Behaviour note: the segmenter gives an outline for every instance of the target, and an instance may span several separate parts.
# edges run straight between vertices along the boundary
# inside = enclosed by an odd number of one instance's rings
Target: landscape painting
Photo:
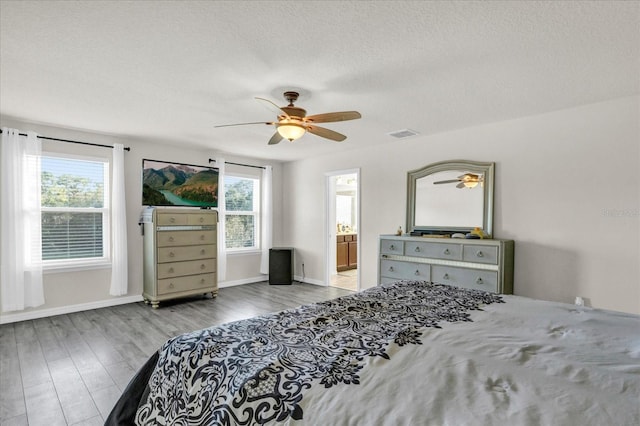
[[[142,197],[142,204],[149,206],[186,206],[206,208],[216,208],[218,204],[218,180],[219,174],[217,168],[178,163],[144,159],[142,180],[143,184]]]

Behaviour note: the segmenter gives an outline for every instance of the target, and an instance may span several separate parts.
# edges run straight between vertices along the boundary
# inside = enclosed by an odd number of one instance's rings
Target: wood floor
[[[296,283],[292,285],[272,286],[262,282],[220,289],[218,299],[184,299],[179,302],[167,302],[155,310],[141,302],[22,322],[0,325],[0,422],[3,426],[18,425],[101,425],[132,376],[167,339],[181,333],[314,302],[330,299],[352,293],[338,288]]]
[[[350,270],[342,271],[338,272],[330,277],[330,284],[331,286],[353,291],[357,291],[358,269],[352,269]]]

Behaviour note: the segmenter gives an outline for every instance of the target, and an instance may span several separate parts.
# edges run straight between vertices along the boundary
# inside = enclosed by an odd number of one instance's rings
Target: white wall
[[[381,135],[387,142],[365,150],[355,150],[346,155],[322,157],[284,164],[283,185],[284,243],[296,248],[296,275],[300,276],[303,261],[307,279],[312,282],[323,282],[326,235],[324,216],[325,172],[356,168],[361,168],[360,272],[362,289],[375,285],[377,277],[378,234],[395,232],[399,225],[405,226],[406,172],[437,161],[460,159],[496,162],[494,237],[515,239],[515,294],[548,300],[571,302],[579,295],[594,307],[640,313],[640,129],[639,97],[635,96],[524,118],[398,141]]]
[[[2,323],[11,318],[22,319],[112,304],[125,301],[141,300],[143,284],[142,265],[142,237],[138,223],[141,210],[141,170],[143,158],[207,165],[208,158],[215,158],[217,153],[199,150],[186,149],[178,144],[171,146],[157,144],[149,141],[125,140],[112,136],[41,125],[3,117],[0,126],[20,129],[22,131],[33,130],[44,136],[104,144],[122,143],[126,146],[131,147],[131,151],[125,153],[125,173],[127,216],[129,283],[128,295],[117,298],[109,295],[111,269],[104,269],[59,273],[45,273],[44,280],[45,304],[37,308],[31,308],[17,313],[2,313]],[[265,279],[259,272],[260,256],[255,254],[228,255],[227,276],[225,281],[219,283],[220,287]],[[82,145],[43,141],[43,150],[51,149],[68,152],[111,156],[111,151],[107,148],[91,148]],[[235,157],[229,154],[223,154],[224,160],[256,165],[273,164],[273,185],[277,190],[281,185],[281,167],[280,163],[248,158]],[[281,191],[275,190],[273,203],[274,215],[274,245],[280,245],[279,237],[282,233],[282,225],[280,208],[282,204]]]
[[[361,168],[360,272],[362,288],[374,286],[377,278],[378,234],[395,232],[399,225],[405,226],[406,172],[433,162],[456,159],[496,162],[496,180],[494,234],[498,237],[516,240],[515,294],[543,299],[572,302],[576,295],[586,297],[594,307],[640,313],[640,183],[637,175],[640,168],[640,110],[638,97],[630,97],[541,115],[400,141],[392,140],[365,150],[354,150],[347,155],[322,157],[280,165],[276,163],[225,155],[227,160],[257,164],[273,164],[274,206],[273,246],[291,246],[296,248],[296,276],[302,276],[301,263],[305,263],[305,277],[308,282],[324,283],[326,233],[324,216],[325,172]],[[140,186],[142,157],[199,164],[216,153],[161,145],[148,141],[123,140],[110,136],[26,123],[3,117],[0,125],[25,130],[34,130],[46,136],[109,144],[120,142],[133,149],[125,155],[129,246],[129,298],[139,298],[142,291],[142,239],[137,223],[141,207]],[[88,306],[114,301],[108,294],[110,270],[81,271],[45,275],[45,306],[25,311],[54,311],[70,306]],[[250,282],[260,277],[258,255],[229,256],[226,284]],[[66,149],[80,150],[81,146],[69,144]]]

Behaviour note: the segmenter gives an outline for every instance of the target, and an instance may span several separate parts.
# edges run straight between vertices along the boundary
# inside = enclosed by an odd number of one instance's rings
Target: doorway
[[[359,290],[360,241],[359,226],[360,216],[359,209],[360,205],[359,192],[359,169],[347,170],[326,173],[326,204],[327,208],[326,217],[327,240],[326,261],[327,268],[326,275],[326,281],[329,286],[355,291]]]

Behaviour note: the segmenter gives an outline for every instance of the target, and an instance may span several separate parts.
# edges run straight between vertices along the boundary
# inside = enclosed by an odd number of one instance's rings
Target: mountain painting
[[[152,206],[175,206],[218,207],[218,169],[214,168],[177,163],[173,163],[144,159],[143,164],[143,185],[142,204]]]

